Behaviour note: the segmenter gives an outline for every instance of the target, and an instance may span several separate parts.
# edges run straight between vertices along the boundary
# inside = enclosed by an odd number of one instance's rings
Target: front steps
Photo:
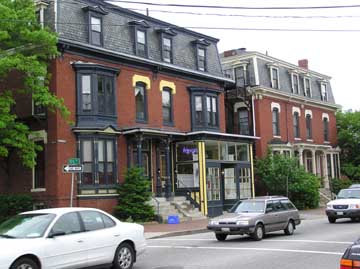
[[[319,206],[322,207],[326,207],[326,204],[330,201],[334,199],[334,194],[332,194],[330,190],[326,188],[320,188],[319,191],[320,197]]]
[[[180,222],[187,221],[191,220],[206,219],[206,218],[198,209],[193,207],[190,202],[186,200],[186,197],[174,197],[169,201],[162,197],[152,197],[150,204],[155,208],[155,213],[158,217],[159,222],[166,223],[169,215],[175,215],[179,216]]]

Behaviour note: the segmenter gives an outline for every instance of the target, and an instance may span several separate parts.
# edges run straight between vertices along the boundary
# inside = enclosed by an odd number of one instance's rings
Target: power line
[[[148,11],[152,12],[165,13],[179,14],[190,15],[211,16],[232,17],[238,17],[255,18],[286,19],[328,19],[349,18],[360,18],[360,16],[356,15],[345,15],[323,16],[308,16],[286,15],[254,15],[236,14],[232,14],[210,13],[205,13],[195,12],[181,11],[159,10],[155,10],[151,9]],[[146,9],[127,8],[129,9],[129,10],[146,12]]]
[[[105,0],[108,2],[126,3],[131,4],[137,4],[155,6],[175,7],[196,8],[202,8],[225,9],[232,9],[255,10],[288,10],[311,9],[328,9],[351,8],[360,8],[360,5],[343,5],[321,6],[297,6],[293,7],[289,6],[281,6],[277,7],[273,6],[266,7],[262,7],[246,6],[248,7],[240,6],[230,6],[210,5],[212,6],[206,5],[191,5],[173,4],[165,3],[167,4],[159,3],[152,3],[136,1],[116,0]]]

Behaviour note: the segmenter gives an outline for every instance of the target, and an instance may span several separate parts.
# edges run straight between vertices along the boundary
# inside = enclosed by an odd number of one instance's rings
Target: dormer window
[[[193,41],[196,47],[196,51],[197,69],[200,71],[207,71],[207,52],[206,47],[208,47],[211,43],[204,39],[200,39]]]
[[[278,89],[280,89],[279,74],[279,69],[277,65],[278,64],[270,63],[266,65],[268,66],[270,73],[270,84],[271,88]]]
[[[247,70],[246,65],[242,65],[235,68],[235,74],[236,86],[239,87],[244,87],[246,86],[248,82],[247,75]]]
[[[162,61],[169,63],[173,63],[173,37],[177,35],[177,33],[171,29],[169,28],[161,28],[156,31],[160,33],[161,47],[161,53]]]
[[[44,27],[44,20],[45,22],[44,15],[45,10],[48,6],[50,4],[44,1],[37,1],[35,2],[36,6],[36,14],[38,21],[42,28]]]
[[[146,21],[142,20],[138,21],[132,21],[128,24],[134,28],[134,51],[137,56],[144,57],[148,57],[148,44],[147,30],[150,26]]]
[[[292,93],[299,94],[299,75],[295,73],[291,73],[292,90]]]
[[[327,84],[325,82],[321,82],[320,84],[320,88],[321,100],[324,101],[328,101],[328,99]]]
[[[311,82],[309,77],[304,77],[304,94],[306,97],[310,97],[312,96],[311,89]]]
[[[102,8],[103,7],[97,6],[88,6],[83,8],[84,11],[87,12],[88,20],[89,28],[88,26],[89,31],[89,35],[88,39],[90,44],[92,45],[99,46],[103,46],[103,16],[108,14],[109,13]]]

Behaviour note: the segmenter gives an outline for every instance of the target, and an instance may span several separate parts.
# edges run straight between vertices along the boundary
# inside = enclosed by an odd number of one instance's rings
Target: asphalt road
[[[134,269],[179,269],[212,268],[277,269],[281,268],[302,269],[338,269],[340,259],[347,246],[360,237],[360,223],[353,222],[346,220],[339,220],[334,224],[329,224],[326,217],[303,221],[292,236],[285,236],[283,232],[279,232],[268,234],[264,240],[255,242],[246,236],[229,236],[225,242],[218,242],[215,238],[213,233],[206,233],[156,239],[149,239],[147,252],[139,257]]]

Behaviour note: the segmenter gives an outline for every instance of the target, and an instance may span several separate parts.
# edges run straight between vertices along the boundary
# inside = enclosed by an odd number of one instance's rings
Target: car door
[[[282,203],[281,204],[280,200],[275,200],[277,201],[273,201],[274,205],[274,209],[276,213],[276,221],[274,229],[276,230],[280,230],[285,229],[288,219],[287,217],[288,213],[286,209]]]
[[[43,261],[43,268],[65,268],[69,269],[72,268],[87,267],[87,246],[84,239],[84,235],[79,216],[76,212],[71,212],[63,215],[58,219],[52,227],[48,236],[46,239],[45,252],[45,257]]]
[[[267,201],[266,204],[266,210],[263,219],[264,220],[265,232],[270,232],[275,230],[276,229],[277,215],[275,211],[274,212],[273,202],[271,201]]]
[[[120,234],[116,228],[116,224],[111,218],[100,212],[96,211],[88,210],[84,210],[79,212],[84,225],[85,231],[86,242],[89,246],[88,253],[88,266],[93,266],[98,265],[107,264],[112,262],[115,254],[115,251],[119,243],[120,238]]]

